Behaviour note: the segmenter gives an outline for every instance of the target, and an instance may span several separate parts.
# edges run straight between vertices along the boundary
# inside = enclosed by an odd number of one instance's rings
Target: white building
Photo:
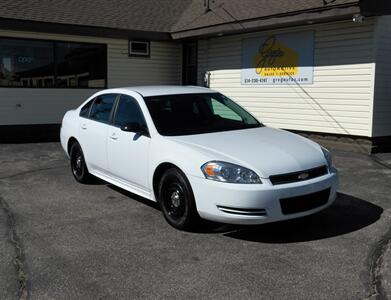
[[[373,149],[391,145],[391,16],[385,16],[391,12],[389,1],[314,0],[310,1],[223,0],[209,1],[200,0],[150,1],[134,0],[126,2],[122,1],[85,0],[76,7],[64,0],[51,1],[49,6],[39,8],[36,1],[6,1],[0,9],[0,141],[27,140],[33,136],[49,139],[56,135],[64,112],[78,105],[98,89],[125,86],[159,84],[190,84],[207,85],[238,101],[267,125],[286,129],[338,141],[350,141],[359,148]]]

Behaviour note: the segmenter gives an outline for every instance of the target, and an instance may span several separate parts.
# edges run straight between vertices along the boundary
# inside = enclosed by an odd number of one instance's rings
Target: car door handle
[[[84,131],[85,130],[87,129],[87,125],[86,124],[82,124],[81,127]]]
[[[118,137],[114,134],[113,133],[110,137],[111,140],[118,140]]]

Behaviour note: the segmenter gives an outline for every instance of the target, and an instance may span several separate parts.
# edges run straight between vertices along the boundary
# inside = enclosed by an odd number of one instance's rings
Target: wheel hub
[[[81,156],[78,156],[76,160],[76,166],[79,170],[81,168],[82,162]]]
[[[80,175],[81,177],[83,166],[83,158],[81,153],[79,152],[78,151],[75,155],[75,156],[72,163],[72,170],[75,176],[79,177]]]
[[[173,206],[173,207],[178,208],[180,205],[181,200],[180,199],[180,192],[177,190],[172,193],[170,199],[171,197],[171,202]]]

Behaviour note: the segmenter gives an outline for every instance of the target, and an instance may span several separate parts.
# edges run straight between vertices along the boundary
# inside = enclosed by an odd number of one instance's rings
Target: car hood
[[[189,147],[204,154],[210,161],[215,160],[222,160],[244,166],[253,170],[262,178],[267,178],[272,175],[282,174],[306,170],[324,165],[327,163],[319,145],[305,138],[289,132],[282,130],[265,127],[258,128],[194,135],[171,137],[169,139]]]

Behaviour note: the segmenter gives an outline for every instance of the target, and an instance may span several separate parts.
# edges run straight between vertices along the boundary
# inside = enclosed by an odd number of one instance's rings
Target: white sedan
[[[337,170],[333,167],[330,153],[319,145],[305,138],[286,131],[266,127],[238,104],[216,91],[199,87],[165,86],[151,86],[103,90],[93,95],[78,108],[67,112],[64,117],[61,130],[61,144],[70,159],[72,174],[78,182],[86,183],[95,176],[130,192],[159,203],[164,216],[169,224],[179,229],[191,229],[202,219],[234,224],[259,224],[301,217],[323,210],[335,200],[338,182]]]

